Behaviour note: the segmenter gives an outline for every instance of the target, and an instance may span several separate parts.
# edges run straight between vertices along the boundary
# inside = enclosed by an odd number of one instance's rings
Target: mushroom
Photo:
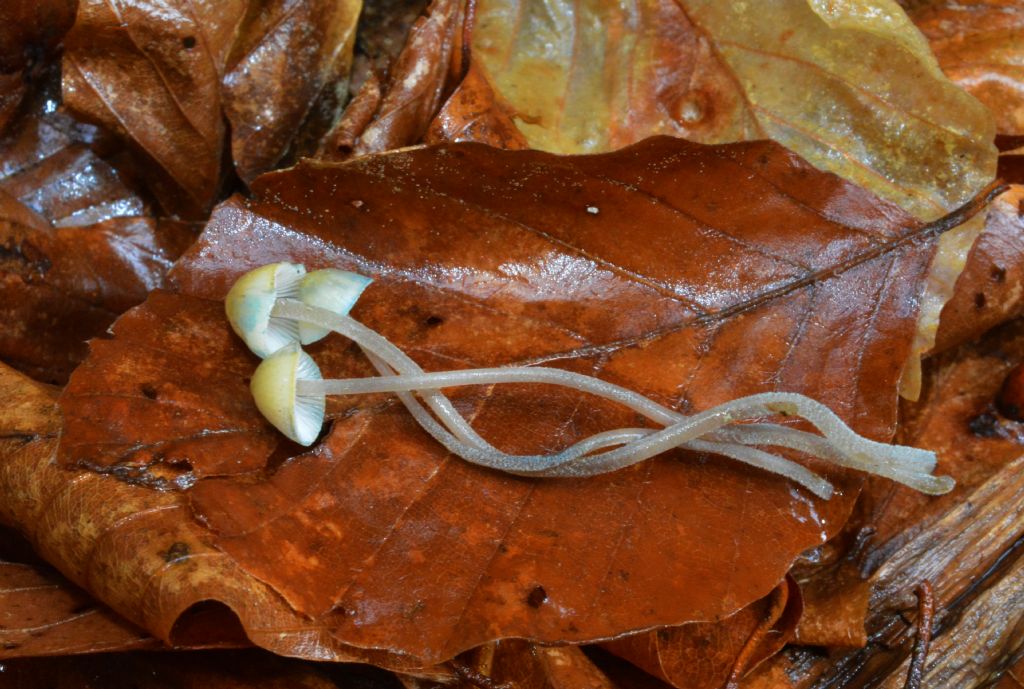
[[[285,333],[293,338],[287,355],[295,368],[285,398],[319,409],[322,418],[326,394],[396,393],[420,425],[449,451],[469,461],[511,473],[535,476],[590,476],[626,467],[676,447],[719,454],[783,475],[824,498],[832,494],[832,485],[801,465],[751,446],[762,445],[793,449],[848,467],[884,476],[930,494],[947,493],[954,484],[951,478],[931,475],[937,461],[933,452],[873,442],[857,434],[823,404],[796,393],[763,393],[737,399],[692,416],[682,415],[636,392],[593,377],[550,367],[508,367],[427,373],[386,338],[347,315],[370,280],[341,271],[324,270],[298,278],[296,288],[279,295],[268,309],[262,292],[256,299],[261,320],[233,326],[238,333]],[[552,455],[509,455],[488,444],[439,390],[448,387],[513,382],[559,384],[625,404],[663,428],[628,428],[597,434]],[[316,369],[296,355],[302,331],[316,339],[333,330],[358,344],[382,377],[366,379],[324,380]],[[319,434],[306,432],[300,441],[291,420],[299,413],[279,409],[272,390],[261,385],[260,394],[270,396],[256,404],[277,411],[271,422],[296,441],[311,444]],[[822,432],[821,436],[775,424],[735,422],[774,414],[803,417]],[[243,285],[234,302],[247,304],[245,290],[265,285],[265,278],[251,282],[245,275],[231,292]],[[254,312],[228,307],[229,318]],[[302,283],[320,273],[310,289],[303,290]],[[274,269],[289,274],[292,264],[278,264],[286,267]],[[421,395],[429,411],[413,394]]]
[[[251,379],[250,388],[257,407],[266,419],[287,437],[300,444],[308,446],[314,442],[322,429],[325,413],[325,398],[323,394],[309,394],[299,387],[299,383],[322,379],[319,368],[313,359],[295,342],[280,348],[261,362]]]

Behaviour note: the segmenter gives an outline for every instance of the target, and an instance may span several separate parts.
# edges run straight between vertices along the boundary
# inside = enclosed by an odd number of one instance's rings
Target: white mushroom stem
[[[349,317],[290,300],[279,300],[272,311],[275,317],[288,318],[333,330],[357,342],[384,377],[331,381],[299,381],[299,389],[306,394],[359,394],[388,392],[397,394],[423,428],[452,452],[474,462],[512,473],[539,476],[587,476],[620,469],[675,447],[721,454],[789,477],[820,495],[832,492],[826,481],[794,463],[748,446],[772,445],[794,449],[846,466],[881,475],[927,493],[946,493],[953,485],[951,478],[931,476],[935,463],[935,454],[918,449],[880,444],[857,435],[825,406],[805,396],[792,393],[764,393],[734,400],[697,415],[686,417],[633,391],[595,378],[559,369],[543,367],[513,367],[428,373],[380,334]],[[666,427],[662,429],[625,429],[596,435],[551,456],[518,456],[499,452],[481,437],[438,389],[462,385],[496,384],[509,382],[558,384],[614,400]],[[802,417],[812,423],[825,437],[771,424],[746,424],[724,428],[734,422],[775,413]],[[438,423],[411,393],[419,393],[442,423]],[[589,453],[621,444],[620,448],[595,455]]]
[[[423,428],[450,452],[469,461],[519,475],[544,477],[589,476],[612,471],[612,468],[598,466],[591,462],[612,453],[590,455],[597,450],[627,444],[655,433],[654,429],[635,429],[625,428],[596,434],[555,455],[508,455],[492,448],[484,449],[466,445],[447,432],[408,391],[395,391]],[[803,486],[819,497],[827,500],[834,492],[831,484],[799,464],[744,445],[694,440],[678,446],[682,448],[722,455],[783,476]],[[394,376],[394,371],[373,354],[363,350],[383,376]],[[644,460],[646,456],[634,456],[616,468],[622,468]],[[573,467],[568,464],[586,456],[587,467]]]

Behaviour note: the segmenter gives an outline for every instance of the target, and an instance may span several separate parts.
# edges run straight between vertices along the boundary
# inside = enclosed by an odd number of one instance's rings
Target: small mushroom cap
[[[267,357],[288,344],[299,341],[298,324],[292,320],[272,317],[271,312],[277,299],[284,297],[298,297],[300,280],[307,273],[302,265],[283,262],[266,265],[249,272],[237,280],[225,298],[225,310],[232,327],[254,353],[261,357]]]
[[[308,273],[302,278],[299,288],[299,299],[307,305],[321,308],[342,315],[347,315],[368,285],[373,279],[355,273],[333,269],[323,269]],[[331,331],[312,324],[299,322],[300,341],[304,344],[310,344],[326,336]]]
[[[297,385],[299,380],[322,380],[322,375],[316,363],[296,342],[280,349],[262,361],[252,376],[250,387],[257,407],[267,420],[286,436],[299,444],[306,446],[313,444],[321,431],[325,415],[325,394],[298,394]]]

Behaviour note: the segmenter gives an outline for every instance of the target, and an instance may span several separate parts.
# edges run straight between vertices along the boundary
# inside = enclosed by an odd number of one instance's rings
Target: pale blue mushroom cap
[[[302,279],[299,286],[299,298],[304,304],[321,308],[340,315],[347,315],[355,304],[372,279],[355,273],[334,269],[323,269],[308,273]],[[310,344],[326,336],[331,331],[309,323],[299,323],[299,337],[302,344]]]
[[[299,340],[299,326],[294,320],[273,317],[271,313],[278,298],[298,298],[300,281],[307,274],[303,265],[284,262],[266,265],[251,271],[238,279],[225,298],[225,310],[231,326],[253,352],[262,358],[267,357],[283,347]]]

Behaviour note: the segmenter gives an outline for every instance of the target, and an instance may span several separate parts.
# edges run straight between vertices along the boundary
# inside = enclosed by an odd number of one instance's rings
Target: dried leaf
[[[414,144],[423,138],[431,121],[441,104],[453,50],[460,36],[463,8],[462,0],[432,0],[426,14],[411,27],[406,44],[396,59],[373,120],[358,135],[354,143],[349,143],[336,133],[329,138],[328,150],[335,151],[331,158],[341,158],[351,150],[357,154],[378,153]],[[364,89],[378,88],[371,82],[366,82]],[[364,100],[370,94],[362,94]]]
[[[739,680],[753,668],[776,653],[793,638],[802,610],[800,591],[795,582],[787,579],[769,595],[720,622],[696,623],[625,638],[605,644],[605,648],[680,689],[716,689]]]
[[[221,81],[235,34],[246,9],[244,0],[213,3],[193,3],[180,0],[154,5],[128,0],[82,0],[74,27],[66,38],[63,65],[64,103],[77,114],[99,124],[128,142],[143,162],[142,167],[161,203],[170,211],[199,215],[212,204],[220,187],[225,131],[221,109]]]
[[[510,686],[516,689],[617,689],[619,685],[614,684],[577,646],[542,647],[519,640],[506,640],[487,645],[470,653],[468,658],[460,658],[459,662],[466,662],[470,671],[487,678],[496,685]],[[476,686],[472,680],[464,678],[459,689],[469,689]]]
[[[991,178],[995,167],[991,115],[941,75],[926,44],[896,4],[882,0],[836,3],[801,0],[776,0],[756,5],[689,0],[652,0],[627,7],[503,0],[480,0],[472,33],[473,60],[516,114],[517,124],[533,148],[557,152],[594,152],[615,149],[655,134],[670,134],[709,143],[771,137],[818,165],[856,182],[928,219],[963,202]]]
[[[223,79],[224,111],[231,124],[231,148],[236,170],[243,180],[249,182],[261,173],[278,166],[288,153],[310,153],[326,130],[336,121],[347,98],[349,73],[356,25],[362,4],[361,0],[272,0],[268,2],[252,2],[235,45],[228,69]]]
[[[150,481],[176,475],[218,549],[341,643],[399,651],[425,662],[437,662],[489,640],[512,636],[555,642],[575,642],[730,614],[771,591],[797,554],[833,534],[848,515],[860,479],[833,472],[840,493],[830,501],[816,500],[781,479],[724,460],[679,453],[585,482],[528,480],[485,470],[445,455],[391,399],[339,400],[331,406],[332,428],[321,445],[301,456],[258,416],[246,388],[255,360],[229,332],[220,301],[235,278],[258,264],[284,259],[364,271],[377,278],[356,310],[357,317],[387,335],[429,369],[542,361],[600,375],[688,411],[756,391],[787,389],[818,397],[869,437],[888,438],[894,427],[896,382],[910,345],[917,297],[931,253],[924,245],[886,243],[921,226],[896,208],[766,142],[713,149],[660,137],[613,155],[569,158],[460,145],[366,157],[338,167],[310,163],[260,178],[254,201],[233,200],[219,207],[203,237],[173,274],[182,294],[157,293],[114,325],[114,339],[99,341],[64,393],[63,460]],[[547,451],[600,429],[637,422],[620,408],[559,389],[513,386],[456,397],[484,434],[509,452]],[[367,363],[346,343],[333,338],[311,349],[327,375],[370,373]]]
[[[322,660],[371,662],[378,665],[408,668],[409,662],[379,653],[348,648],[293,612],[269,587],[241,571],[231,558],[213,547],[210,534],[193,520],[184,496],[132,486],[131,476],[122,473],[117,478],[84,471],[68,471],[57,466],[54,460],[62,421],[53,391],[0,364],[0,394],[13,402],[0,411],[0,523],[14,524],[44,559],[55,564],[63,574],[128,620],[173,647],[238,645],[248,641],[273,652]],[[447,678],[448,674],[431,669],[427,676]],[[239,618],[247,622],[244,631],[238,624]]]
[[[929,41],[941,68],[951,79],[988,106],[996,118],[997,131],[1001,134],[1024,135],[1024,7],[1014,0],[928,0],[914,4],[909,15]]]
[[[0,135],[4,134],[6,128],[15,119],[22,101],[31,91],[29,82],[43,78],[47,62],[74,21],[77,0],[8,0],[0,6]]]
[[[935,346],[935,351],[942,351],[975,340],[992,328],[1024,313],[1024,216],[1020,213],[1024,199],[1024,186],[1014,185],[990,206],[984,230],[970,252],[966,267],[958,279],[953,296],[943,309]]]
[[[8,562],[0,560],[0,658],[52,656],[152,648],[159,648],[162,644],[123,620],[48,568],[37,563]]]
[[[95,133],[61,113],[49,115],[28,115],[21,121],[17,134],[0,143],[0,318],[6,326],[0,330],[0,358],[44,381],[63,382],[86,353],[86,340],[103,333],[118,314],[143,300],[148,291],[163,284],[164,273],[196,235],[187,224],[155,219],[143,198],[126,184],[117,171],[91,149]]]
[[[1018,508],[1024,496],[1021,469],[1024,446],[1024,425],[1001,418],[991,404],[1008,370],[1024,361],[1024,322],[1016,321],[995,331],[981,343],[944,354],[931,363],[924,395],[917,405],[906,405],[910,412],[900,439],[937,451],[947,470],[958,479],[958,488],[949,495],[927,501],[884,484],[868,484],[863,524],[875,532],[855,559],[864,577],[870,578],[872,589],[867,625],[869,643],[862,651],[819,658],[805,651],[772,660],[752,687],[807,687],[813,684],[850,688],[879,685],[884,677],[890,686],[901,686],[907,669],[901,665],[910,652],[914,630],[908,622],[917,606],[913,589],[922,579],[932,581],[937,601],[937,628],[930,665],[938,675],[930,675],[924,686],[977,686],[970,676],[984,676],[998,670],[1002,653],[1011,653],[1022,624],[1022,607],[1014,600],[1020,585],[1017,566],[1023,515]],[[849,595],[841,586],[832,591],[837,605]],[[778,674],[788,677],[787,684],[773,683]],[[990,614],[992,624],[978,622]]]
[[[231,148],[238,173],[246,180],[281,162],[309,122],[318,135],[332,123],[345,93],[354,29],[360,1],[328,2],[321,0],[280,0],[264,3],[241,0],[199,4],[177,0],[157,6],[133,0],[83,0],[76,22],[67,39],[64,60],[64,96],[66,104],[77,113],[119,135],[143,161],[141,168],[162,204],[171,211],[202,217],[222,189],[226,115],[231,124]]]

